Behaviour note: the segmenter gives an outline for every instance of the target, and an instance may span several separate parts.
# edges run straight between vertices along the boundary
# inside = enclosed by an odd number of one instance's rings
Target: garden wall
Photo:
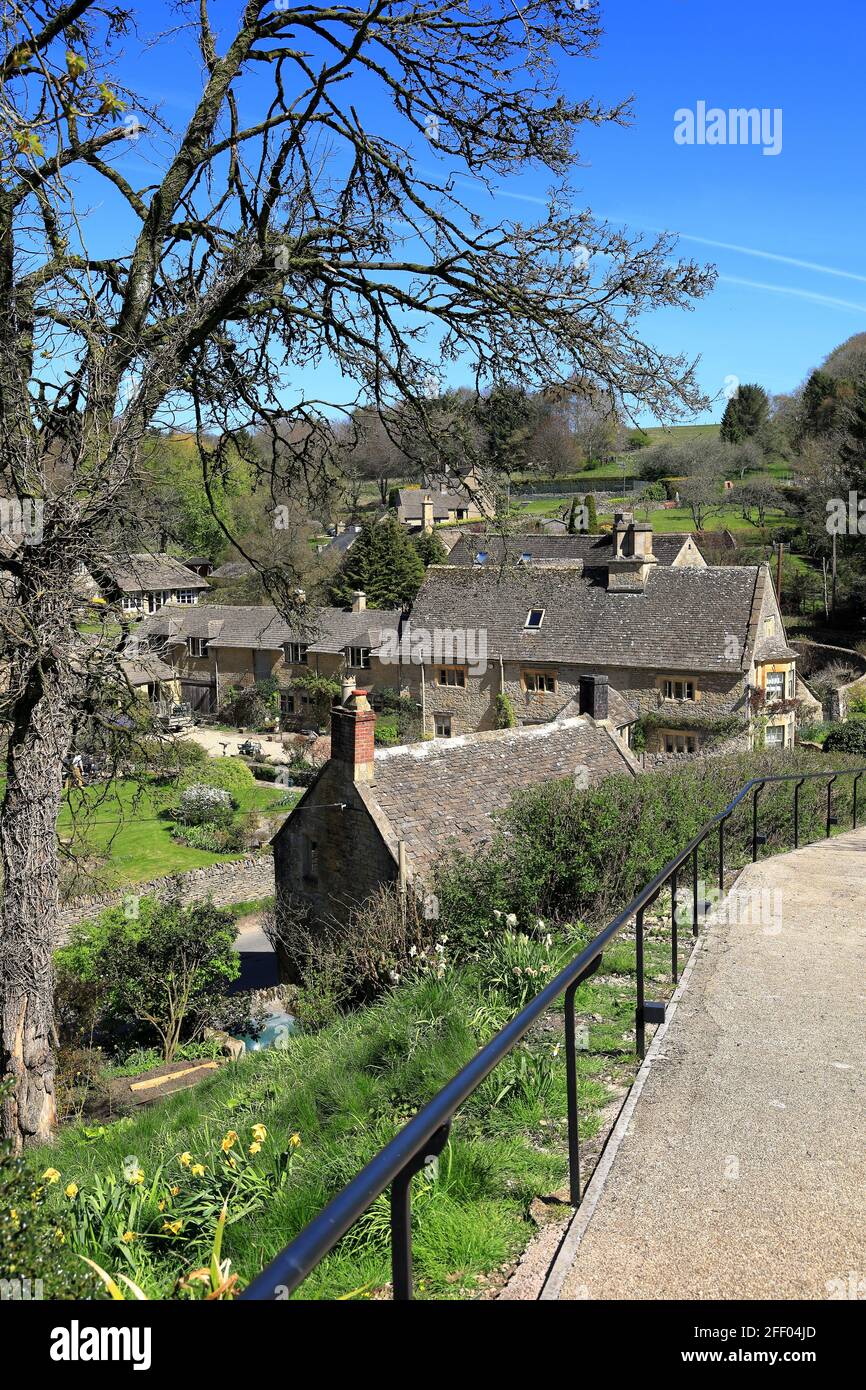
[[[102,896],[83,897],[65,905],[60,909],[55,945],[61,945],[69,927],[110,907],[148,895],[164,893],[179,884],[183,901],[190,902],[211,898],[218,907],[274,894],[274,857],[269,853],[257,853],[227,862],[221,862],[178,875],[157,879]]]

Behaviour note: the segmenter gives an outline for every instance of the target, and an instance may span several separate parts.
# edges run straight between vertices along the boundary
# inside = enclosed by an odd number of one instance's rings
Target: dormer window
[[[545,614],[545,610],[541,608],[531,608],[528,613],[525,624],[525,628],[529,630],[537,630],[541,628]]]
[[[200,637],[187,637],[187,653],[190,658],[202,658],[207,656],[207,639]]]
[[[283,645],[284,657],[286,664],[307,664],[307,658],[308,644],[295,642],[290,642]]]
[[[348,667],[355,669],[369,669],[370,665],[370,647],[351,646],[347,650],[346,656]]]

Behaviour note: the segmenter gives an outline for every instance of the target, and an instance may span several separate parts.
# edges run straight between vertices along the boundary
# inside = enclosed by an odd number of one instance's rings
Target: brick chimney
[[[580,675],[579,680],[578,709],[581,715],[587,715],[597,721],[605,721],[608,717],[609,684],[607,675]]]
[[[359,613],[366,610],[366,596],[364,591],[359,590],[353,592],[352,605],[352,612]]]
[[[427,493],[422,500],[422,529],[425,533],[433,531],[434,525],[434,510],[432,498]]]
[[[374,739],[376,716],[369,704],[366,689],[349,689],[343,704],[333,706],[331,713],[331,761],[341,764],[352,782],[368,782],[374,779]]]

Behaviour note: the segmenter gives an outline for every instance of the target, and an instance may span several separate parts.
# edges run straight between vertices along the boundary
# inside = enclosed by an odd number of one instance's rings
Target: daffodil
[[[191,1166],[191,1174],[194,1176],[203,1176],[205,1173],[205,1169],[204,1165],[198,1163]]]
[[[144,1181],[145,1173],[140,1167],[128,1170],[128,1180],[131,1185],[141,1185]]]
[[[255,1141],[261,1143],[267,1138],[267,1130],[264,1124],[258,1123],[252,1126],[252,1136]]]
[[[175,1235],[179,1234],[182,1227],[182,1221],[180,1220],[169,1222],[164,1222],[162,1229],[164,1231],[168,1231]]]
[[[187,1150],[181,1154],[179,1159],[180,1163],[184,1166],[189,1166],[192,1158],[191,1154]]]
[[[180,1191],[180,1187],[177,1185],[173,1185],[170,1189],[170,1195],[174,1196],[178,1195]]]
[[[74,1199],[76,1196],[79,1190],[77,1186],[74,1182],[70,1182],[65,1189],[65,1196],[70,1199]]]
[[[165,1200],[163,1199],[158,1202],[158,1209],[160,1212],[164,1211],[166,1204]]]
[[[54,1233],[57,1240],[59,1244],[65,1244],[65,1236],[61,1227],[56,1228]]]
[[[57,1182],[60,1178],[61,1174],[56,1168],[50,1167],[42,1174],[42,1180],[51,1183]]]
[[[299,1147],[301,1143],[301,1138],[300,1134],[296,1132],[291,1135],[289,1139],[289,1144],[292,1149]]]
[[[261,1148],[261,1143],[253,1141],[249,1146],[248,1149],[249,1154],[252,1155],[259,1152]]]
[[[121,1239],[123,1242],[128,1244],[132,1242],[135,1238],[135,1234],[132,1230],[127,1230],[122,1234]]]
[[[236,1132],[232,1130],[229,1130],[221,1142],[221,1147],[222,1151],[227,1153],[234,1145],[238,1141],[238,1136]]]

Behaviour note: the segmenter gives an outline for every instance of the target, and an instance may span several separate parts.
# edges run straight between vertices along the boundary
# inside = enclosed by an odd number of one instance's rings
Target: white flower
[[[545,923],[543,919],[539,918],[536,922],[536,929],[539,931],[543,931],[545,927]]]
[[[414,945],[410,947],[409,954],[410,957],[413,958],[418,954],[417,947]]]
[[[493,914],[494,918],[498,921],[501,919],[502,915],[501,911],[497,910],[493,910]]]
[[[518,919],[515,913],[508,913],[505,919],[506,925],[510,928],[516,928],[518,924]]]

